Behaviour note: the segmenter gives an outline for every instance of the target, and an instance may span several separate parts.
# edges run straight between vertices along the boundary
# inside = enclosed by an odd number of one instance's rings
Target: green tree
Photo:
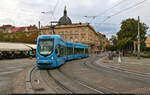
[[[25,33],[23,32],[18,32],[20,33],[16,33],[16,42],[26,43],[27,39],[27,37]]]
[[[106,48],[106,50],[111,51],[116,51],[117,50],[116,46],[112,45],[107,45]]]
[[[113,44],[113,46],[116,46],[117,44],[117,37],[113,35],[112,36],[110,39],[110,40]]]
[[[4,34],[1,30],[0,32],[0,41],[3,41],[4,39]]]
[[[121,24],[122,24],[121,27],[120,31],[117,33],[118,40],[117,41],[117,46],[119,49],[123,49],[133,51],[134,46],[133,42],[134,44],[134,41],[137,41],[138,29],[138,20],[132,19],[134,18],[128,18],[130,19],[123,20]],[[141,45],[142,49],[145,45],[145,41],[146,37],[145,37],[147,29],[148,29],[148,26],[145,24],[140,22],[140,33]]]

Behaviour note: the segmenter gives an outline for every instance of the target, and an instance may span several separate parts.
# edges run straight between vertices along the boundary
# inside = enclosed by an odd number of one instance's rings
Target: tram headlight
[[[52,56],[51,59],[52,60],[55,58]]]
[[[36,58],[39,60],[39,57]]]

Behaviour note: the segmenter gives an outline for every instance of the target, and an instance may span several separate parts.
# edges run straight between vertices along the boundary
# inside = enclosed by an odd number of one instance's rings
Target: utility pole
[[[138,15],[138,59],[140,59],[140,17]]]
[[[51,22],[50,28],[52,28],[53,32],[53,34],[56,34],[54,30],[56,25],[53,25],[53,23],[57,23],[56,24],[60,22],[56,21],[51,21],[50,24]]]
[[[40,20],[38,23],[38,37],[40,34]]]

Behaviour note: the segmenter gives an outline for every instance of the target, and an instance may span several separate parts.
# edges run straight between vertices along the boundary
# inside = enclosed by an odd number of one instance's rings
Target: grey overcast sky
[[[67,8],[68,16],[70,17],[73,23],[85,22],[89,22],[94,27],[97,32],[100,32],[104,34],[110,39],[111,35],[115,35],[119,30],[121,21],[127,18],[133,18],[137,19],[137,16],[140,16],[142,22],[146,23],[149,27],[150,25],[150,11],[149,13],[150,7],[150,0],[0,0],[0,25],[7,24],[11,24],[17,26],[25,26],[30,25],[37,24],[40,19],[42,26],[47,25],[49,25],[49,22],[53,20],[58,20],[63,14],[64,7],[66,4]],[[83,16],[98,16],[94,19],[90,18],[86,18]],[[104,21],[108,16],[112,16],[111,18]],[[121,12],[120,14],[113,16],[111,15],[117,14],[115,13]],[[48,12],[47,14],[43,14],[40,12]],[[149,29],[147,33],[150,33],[150,29]],[[139,4],[138,7],[134,5]],[[144,2],[140,4],[139,5],[140,2]]]

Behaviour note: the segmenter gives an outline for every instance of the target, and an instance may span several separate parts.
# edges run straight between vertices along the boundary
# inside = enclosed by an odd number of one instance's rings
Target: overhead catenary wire
[[[92,18],[90,22],[92,23],[93,20],[98,17],[102,15],[112,9],[120,5],[120,3],[121,5],[124,0],[120,0],[120,1],[110,8],[107,9],[97,15],[93,16],[90,16],[94,18],[93,19]]]
[[[112,9],[120,5],[120,3],[121,5],[124,0],[120,0],[119,2],[110,8],[107,9],[95,16],[98,17],[96,16],[102,15]]]
[[[52,13],[51,18],[55,18],[54,15],[56,9],[59,3],[59,0],[57,0],[57,1],[53,9]]]
[[[50,17],[51,19],[55,19],[55,18],[54,14],[59,3],[59,0],[57,0],[56,3],[53,8],[52,11],[49,11],[45,12],[45,11],[40,13],[45,14],[51,13],[49,14],[51,14]]]
[[[112,18],[112,17],[117,15],[130,9],[134,8],[143,3],[147,1],[148,0],[144,0],[142,1],[137,3],[132,6],[131,6],[120,11],[114,14],[109,16],[105,19],[102,21],[104,22],[109,19]]]

